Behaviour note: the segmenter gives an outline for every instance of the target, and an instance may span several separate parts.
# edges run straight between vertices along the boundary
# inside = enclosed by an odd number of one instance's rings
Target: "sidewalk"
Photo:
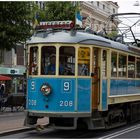
[[[14,131],[25,129],[29,129],[29,127],[27,127],[23,126],[25,117],[25,115],[24,111],[20,111],[10,112],[10,109],[8,112],[6,109],[6,112],[0,112],[0,134],[2,134]],[[46,124],[48,122],[48,118],[44,117],[46,118],[38,119],[38,123],[36,124]]]

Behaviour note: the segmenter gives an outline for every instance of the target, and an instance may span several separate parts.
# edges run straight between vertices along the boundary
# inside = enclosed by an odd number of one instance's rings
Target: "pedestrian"
[[[4,97],[5,89],[5,84],[3,83],[1,83],[0,90],[0,97],[3,98]]]
[[[4,98],[5,87],[4,83],[1,82],[0,85],[0,112],[2,108],[3,96]]]

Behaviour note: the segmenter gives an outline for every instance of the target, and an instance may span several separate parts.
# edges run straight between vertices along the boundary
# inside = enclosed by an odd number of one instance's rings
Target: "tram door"
[[[100,60],[99,56],[99,52],[100,50],[96,48],[93,48],[93,60],[92,58],[93,62],[92,65],[93,63],[92,74],[92,110],[97,109],[98,108],[99,100],[99,82],[101,81],[99,79],[100,75],[99,77],[100,73],[99,60]]]

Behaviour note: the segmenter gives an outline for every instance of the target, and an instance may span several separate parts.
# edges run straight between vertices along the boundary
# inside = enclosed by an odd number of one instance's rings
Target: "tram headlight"
[[[44,83],[41,87],[40,89],[42,93],[46,96],[50,94],[52,92],[52,88],[51,87],[48,83]]]

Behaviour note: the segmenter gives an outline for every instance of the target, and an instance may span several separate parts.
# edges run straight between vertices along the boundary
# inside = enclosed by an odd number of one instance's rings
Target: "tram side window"
[[[127,57],[125,55],[119,54],[119,64],[118,67],[119,65],[118,71],[119,73],[119,77],[126,77],[126,72],[127,68],[126,65]]]
[[[111,59],[111,76],[113,77],[117,77],[117,53],[116,52],[112,52]]]
[[[103,62],[102,65],[102,76],[105,77],[107,76],[107,51],[105,50],[103,50],[102,61]]]
[[[135,57],[131,56],[128,56],[128,78],[135,78]]]
[[[30,58],[29,62],[30,60],[29,65],[29,74],[32,75],[37,75],[38,73],[38,47],[31,47],[30,50]]]
[[[59,55],[59,75],[75,75],[75,49],[74,47],[70,47],[62,46],[61,48],[60,46]]]
[[[140,58],[137,58],[136,67],[136,77],[139,78],[140,78]]]
[[[41,50],[41,74],[44,75],[55,75],[56,73],[56,48],[53,46],[43,46]]]
[[[78,50],[78,75],[81,76],[89,76],[90,74],[90,48],[84,47],[80,47]]]

